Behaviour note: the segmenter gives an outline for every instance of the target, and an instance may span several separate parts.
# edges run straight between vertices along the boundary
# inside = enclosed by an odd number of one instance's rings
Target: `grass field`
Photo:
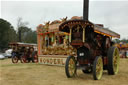
[[[0,60],[0,85],[128,85],[128,59],[120,59],[120,64],[119,73],[117,75],[111,76],[107,74],[107,71],[104,71],[103,75],[101,80],[93,80],[92,74],[84,74],[80,71],[82,70],[78,70],[78,73],[76,77],[74,78],[70,78],[70,79],[66,77],[65,72],[65,71],[64,67],[52,66],[44,65],[29,63],[25,64],[21,64],[20,62],[17,64],[12,64],[11,60],[10,59],[6,59],[4,60]]]

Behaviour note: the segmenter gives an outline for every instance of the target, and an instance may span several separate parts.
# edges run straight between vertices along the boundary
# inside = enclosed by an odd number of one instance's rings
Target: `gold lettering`
[[[47,59],[47,63],[49,63],[49,59]]]
[[[50,59],[50,64],[52,64],[52,59]]]
[[[60,59],[58,59],[58,64],[60,64]]]
[[[63,59],[61,59],[61,64],[64,65]]]
[[[40,58],[40,62],[42,62],[42,58]]]
[[[44,63],[46,63],[46,59],[44,57],[43,62]]]
[[[56,59],[54,59],[54,64],[56,64]]]

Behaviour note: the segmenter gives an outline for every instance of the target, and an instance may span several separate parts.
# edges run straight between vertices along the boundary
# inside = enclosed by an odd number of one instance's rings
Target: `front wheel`
[[[98,80],[101,79],[103,72],[103,61],[101,56],[97,56],[94,61],[93,66],[93,76],[94,80]]]
[[[12,56],[12,63],[18,63],[18,59],[19,60],[17,56]]]
[[[69,56],[66,61],[65,68],[66,76],[69,78],[71,78],[75,76],[76,72],[76,61],[74,57],[73,56]]]

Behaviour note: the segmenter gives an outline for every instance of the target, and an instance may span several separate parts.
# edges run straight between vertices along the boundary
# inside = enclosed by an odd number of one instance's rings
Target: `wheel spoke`
[[[94,75],[94,79],[98,80],[102,77],[103,69],[103,64],[102,57],[98,56],[99,57],[96,57],[95,61],[93,61],[96,62],[96,66],[95,63],[94,64],[93,70],[94,72],[93,77]]]
[[[102,74],[102,59],[100,57],[97,62],[98,64],[96,70],[97,78],[100,79]]]
[[[118,50],[116,48],[113,54],[113,68],[115,75],[118,71],[118,63],[119,61],[118,56],[119,58]]]
[[[70,58],[68,67],[70,75],[73,76],[75,71],[75,63],[73,59],[71,59]]]

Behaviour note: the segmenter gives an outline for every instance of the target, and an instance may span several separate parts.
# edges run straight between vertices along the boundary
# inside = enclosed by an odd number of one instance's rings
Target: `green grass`
[[[64,67],[43,65],[36,63],[23,63],[13,64],[10,59],[6,59],[4,60],[0,60],[0,85],[128,85],[128,59],[121,59],[119,69],[119,73],[116,75],[111,76],[107,74],[107,71],[104,71],[103,75],[101,79],[97,81],[93,80],[92,74],[83,74],[81,70],[78,70],[77,75],[75,78],[67,78],[65,74],[65,69]]]

